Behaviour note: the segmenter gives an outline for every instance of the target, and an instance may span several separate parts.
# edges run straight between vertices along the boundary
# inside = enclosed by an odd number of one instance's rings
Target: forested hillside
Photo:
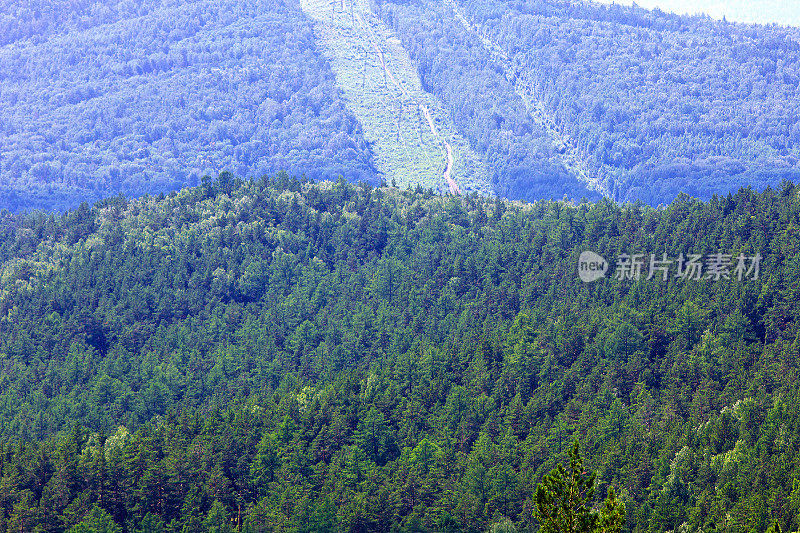
[[[330,67],[317,48],[312,28],[296,2],[282,0],[177,2],[146,0],[139,2],[28,2],[11,0],[0,5],[0,207],[15,210],[38,208],[62,209],[122,192],[134,195],[163,192],[198,183],[201,176],[227,170],[252,177],[284,170],[318,179],[342,175],[351,180],[378,183],[371,152],[358,122],[345,106]]]
[[[415,61],[424,88],[436,95],[448,106],[452,120],[460,129],[476,151],[483,155],[492,183],[498,195],[512,199],[562,199],[566,194],[569,198],[597,200],[602,196],[597,191],[591,190],[564,166],[557,145],[544,128],[533,120],[523,100],[515,91],[514,87],[478,40],[460,25],[446,5],[416,2],[391,4],[373,2],[375,11],[385,19],[403,39],[403,43]]]
[[[0,231],[0,531],[270,531],[483,531],[509,517],[518,531],[535,530],[533,495],[544,472],[563,461],[574,437],[582,442],[587,468],[598,473],[600,496],[612,484],[627,508],[627,531],[763,530],[776,518],[784,529],[798,527],[799,432],[797,278],[800,273],[800,191],[790,182],[758,194],[749,189],[705,203],[682,196],[664,209],[615,204],[517,203],[476,197],[441,197],[428,191],[308,182],[285,176],[245,182],[223,173],[218,179],[166,196],[107,200],[63,214],[3,215]],[[639,280],[613,274],[589,284],[578,278],[578,255],[589,249],[618,264],[626,254],[645,254]],[[677,276],[678,256],[730,254],[730,275]],[[673,260],[668,278],[647,278],[650,253]],[[762,258],[758,275],[734,270],[738,255]]]
[[[757,190],[800,178],[800,97],[800,31],[791,28],[737,24],[628,7],[546,0],[542,2],[448,0],[307,2],[304,14],[298,0],[260,0],[244,4],[233,0],[41,3],[7,0],[0,10],[0,206],[16,211],[37,208],[62,210],[122,192],[133,197],[199,185],[200,176],[226,172],[255,177],[280,171],[321,179],[420,184],[446,190],[478,190],[513,200],[600,198],[665,205],[682,192],[704,200],[749,185]]]
[[[763,187],[798,177],[800,156],[797,89],[800,78],[800,50],[797,28],[735,24],[703,17],[679,16],[632,7],[551,0],[540,2],[458,0],[442,2],[372,0],[376,10],[397,30],[416,62],[427,88],[450,105],[451,115],[475,144],[491,154],[506,143],[519,143],[519,148],[506,150],[495,162],[497,191],[502,195],[529,200],[540,197],[537,175],[554,184],[562,150],[575,153],[587,175],[602,182],[612,198],[621,201],[641,200],[652,205],[670,202],[680,191],[703,199],[737,190],[741,186]],[[549,142],[528,118],[541,125],[552,123],[564,144]],[[493,45],[507,58],[501,62],[489,52]],[[505,132],[514,132],[509,142],[504,139]]]

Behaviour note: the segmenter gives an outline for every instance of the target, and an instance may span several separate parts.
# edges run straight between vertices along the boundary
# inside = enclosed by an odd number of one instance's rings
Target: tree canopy
[[[442,197],[425,190],[310,181],[281,174],[252,181],[227,174],[169,195],[109,199],[64,213],[0,214],[0,531],[68,531],[73,528],[137,531],[476,531],[536,531],[564,500],[586,526],[617,532],[623,503],[626,531],[765,530],[777,520],[783,532],[800,528],[798,358],[797,279],[800,244],[800,194],[791,182],[759,193],[747,189],[705,202],[682,196],[663,209],[638,204],[538,202],[532,204],[471,196]],[[731,257],[730,276],[680,277],[678,257],[702,254],[702,264],[721,253]],[[606,276],[590,283],[581,282],[579,257],[589,249],[611,263]],[[615,275],[622,256],[648,257],[639,278]],[[761,257],[759,275],[734,275],[737,256]],[[650,257],[671,261],[667,278],[647,276]]]

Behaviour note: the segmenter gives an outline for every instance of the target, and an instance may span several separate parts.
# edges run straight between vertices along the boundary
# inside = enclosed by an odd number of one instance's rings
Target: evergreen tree
[[[542,533],[563,533],[620,532],[624,522],[624,504],[617,499],[613,490],[609,489],[608,496],[600,510],[591,508],[594,496],[596,473],[585,472],[577,438],[569,452],[570,465],[568,471],[560,464],[542,479],[536,490],[535,499],[536,508],[535,513]]]

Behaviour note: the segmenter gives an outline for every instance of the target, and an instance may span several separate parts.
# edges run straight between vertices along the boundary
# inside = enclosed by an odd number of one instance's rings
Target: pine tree
[[[625,505],[617,499],[613,489],[609,488],[608,497],[599,511],[590,507],[594,496],[595,473],[590,474],[585,471],[579,448],[579,443],[577,438],[569,453],[570,461],[569,472],[560,464],[544,478],[537,488],[535,499],[536,506],[535,515],[540,524],[540,533],[604,532],[619,533],[624,523]]]
[[[165,530],[163,522],[157,516],[149,512],[144,516],[139,526],[140,527],[136,529],[136,533],[164,533]]]

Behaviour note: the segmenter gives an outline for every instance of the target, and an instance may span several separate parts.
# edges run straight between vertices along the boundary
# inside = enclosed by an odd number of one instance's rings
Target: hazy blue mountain
[[[371,10],[395,32],[414,62],[425,89],[443,102],[452,122],[487,169],[495,194],[514,199],[609,197],[618,201],[668,202],[681,192],[704,199],[749,185],[756,189],[800,178],[800,97],[800,30],[786,27],[745,25],[629,7],[547,1],[532,3],[513,0],[372,1]],[[5,2],[0,12],[0,208],[63,208],[123,192],[132,195],[173,190],[227,170],[242,178],[285,170],[315,179],[343,177],[351,181],[380,182],[371,147],[346,101],[309,21],[295,0],[261,0],[243,5],[230,0],[194,2],[145,1],[76,4]],[[379,68],[365,69],[365,76],[382,76],[378,55],[364,55]]]
[[[489,73],[538,104],[574,152],[588,175],[605,184],[607,194],[619,201],[641,200],[653,204],[670,202],[680,191],[703,199],[750,185],[758,189],[800,176],[800,137],[798,85],[800,78],[800,45],[796,28],[734,24],[703,17],[681,16],[638,8],[549,0],[535,3],[510,0],[461,0],[453,2],[375,2],[375,10],[396,29],[416,60],[431,90],[450,103],[455,122],[475,121],[483,129],[481,137],[497,142],[526,109],[512,103],[520,95],[492,88],[492,98],[483,99]],[[532,173],[520,178],[509,172],[500,176],[497,188],[513,198]],[[550,162],[558,159],[552,152],[547,157]],[[507,160],[516,157],[511,149]]]
[[[122,191],[133,194],[164,191],[199,183],[201,176],[227,170],[246,176],[283,170],[316,178],[341,175],[353,180],[377,181],[369,147],[362,137],[360,125],[345,108],[326,60],[318,52],[311,27],[295,3],[271,0],[243,3],[226,0],[202,2],[145,1],[84,4],[9,3],[0,9],[0,95],[0,207],[62,207]]]

